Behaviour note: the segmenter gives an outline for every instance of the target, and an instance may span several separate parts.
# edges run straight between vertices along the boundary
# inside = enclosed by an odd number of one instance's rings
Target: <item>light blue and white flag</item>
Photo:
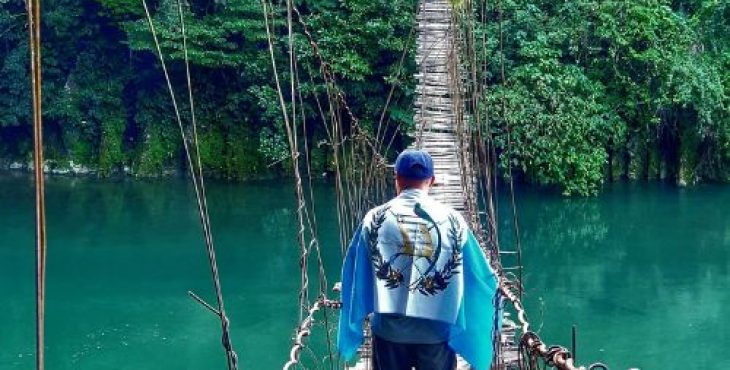
[[[342,307],[339,324],[338,349],[345,359],[352,360],[363,339],[363,321],[369,313],[392,314],[434,320],[451,324],[448,342],[451,348],[478,370],[488,370],[492,361],[494,332],[498,330],[501,317],[496,307],[497,277],[489,265],[474,236],[463,219],[457,212],[434,201],[421,190],[406,190],[389,202],[368,212],[349,246],[343,267],[342,284]]]

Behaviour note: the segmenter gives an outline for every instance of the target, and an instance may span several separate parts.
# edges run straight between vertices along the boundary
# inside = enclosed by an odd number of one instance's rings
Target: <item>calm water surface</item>
[[[730,217],[730,187],[710,186],[682,189],[660,185],[622,185],[609,186],[597,199],[565,199],[553,193],[534,189],[521,190],[518,197],[527,290],[525,297],[531,319],[547,342],[569,345],[571,324],[578,325],[578,362],[602,360],[615,369],[729,369],[730,361],[726,355],[730,340]],[[49,251],[48,261],[47,352],[49,370],[83,369],[175,370],[225,368],[217,318],[188,298],[185,291],[192,290],[213,302],[209,273],[191,191],[183,180],[138,181],[49,178],[47,188]],[[278,181],[244,184],[210,183],[209,202],[231,328],[243,369],[277,369],[285,362],[298,312],[296,305],[299,282],[292,186]],[[28,177],[0,175],[0,370],[31,369],[34,363],[33,188]],[[327,274],[333,282],[339,275],[340,256],[331,188],[323,183],[315,192]],[[512,244],[507,201],[500,202],[502,244]]]

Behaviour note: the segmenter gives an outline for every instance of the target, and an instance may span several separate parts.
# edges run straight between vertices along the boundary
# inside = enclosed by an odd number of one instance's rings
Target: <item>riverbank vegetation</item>
[[[646,179],[662,178],[682,184],[730,180],[730,3],[726,0],[564,0],[499,0],[473,4],[478,53],[488,67],[484,82],[489,85],[481,106],[489,117],[502,169],[511,164],[522,181],[559,186],[566,194],[596,193],[603,181],[619,178]],[[121,0],[47,0],[43,11],[44,117],[49,165],[63,168],[80,165],[102,175],[124,172],[153,177],[184,165],[182,147],[166,87],[140,2]],[[287,142],[274,88],[261,3],[251,0],[189,0],[184,9],[203,166],[210,175],[236,179],[286,175],[289,163]],[[402,135],[413,127],[415,0],[299,0],[296,4],[349,103],[365,130],[378,122],[392,86],[396,88],[386,113],[397,148],[408,142]],[[31,140],[28,53],[23,0],[0,1],[0,158],[6,163],[31,161]],[[331,162],[325,124],[320,118],[317,97],[325,90],[317,60],[298,22],[295,39],[302,109],[308,123],[301,133],[309,144],[314,174],[328,171]],[[157,0],[149,1],[180,103],[186,101],[184,60],[175,0]],[[273,7],[277,57],[286,66],[285,8]],[[184,120],[189,120],[185,103],[181,103]]]

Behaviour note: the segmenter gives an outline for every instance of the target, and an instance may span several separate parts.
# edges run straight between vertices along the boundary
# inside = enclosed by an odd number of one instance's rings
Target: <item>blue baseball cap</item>
[[[417,180],[424,180],[433,177],[434,173],[432,157],[426,151],[420,150],[407,149],[400,153],[397,158],[394,166],[396,174],[405,178]]]

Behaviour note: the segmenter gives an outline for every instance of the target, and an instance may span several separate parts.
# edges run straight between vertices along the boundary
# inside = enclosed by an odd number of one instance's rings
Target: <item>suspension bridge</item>
[[[499,302],[505,305],[501,331],[492,338],[497,353],[492,369],[536,369],[548,366],[566,370],[607,369],[600,362],[586,367],[575,364],[572,353],[564,346],[548,346],[532,331],[521,300],[522,290],[519,239],[513,250],[500,248],[495,236],[496,231],[493,201],[495,157],[488,128],[488,122],[478,109],[479,97],[486,87],[478,83],[478,69],[475,65],[473,22],[462,22],[473,14],[472,1],[420,0],[418,7],[416,31],[416,63],[418,67],[414,118],[413,147],[429,151],[435,160],[436,184],[432,191],[433,197],[461,212],[470,223],[499,278]],[[385,139],[387,133],[394,134],[399,129],[390,127],[384,120],[386,107],[374,134],[364,130],[348,105],[345,93],[338,88],[334,75],[320,53],[317,43],[292,0],[285,1],[288,38],[288,66],[278,65],[274,55],[272,5],[268,0],[261,0],[265,20],[274,77],[288,138],[296,189],[299,231],[297,237],[300,249],[301,289],[299,294],[300,322],[296,327],[289,359],[282,361],[284,370],[299,367],[301,351],[307,347],[307,337],[312,334],[316,315],[336,313],[341,303],[331,297],[322,266],[312,201],[307,199],[299,167],[309,166],[309,158],[300,158],[300,139],[297,133],[301,117],[297,110],[297,101],[302,98],[295,78],[290,78],[288,89],[280,80],[278,70],[288,68],[289,76],[296,76],[297,59],[293,45],[294,26],[296,21],[309,41],[319,62],[320,79],[328,86],[324,96],[315,95],[323,122],[330,123],[329,140],[334,156],[336,175],[337,212],[341,227],[340,241],[343,251],[358,221],[369,207],[386,199],[390,170],[385,159],[392,143]],[[238,358],[231,342],[229,319],[225,311],[205,193],[198,143],[181,1],[177,1],[183,44],[191,122],[186,127],[179,112],[174,90],[146,0],[141,0],[174,107],[195,194],[217,301],[213,306],[191,292],[191,296],[220,319],[223,346],[229,370],[238,369]],[[35,142],[37,231],[37,370],[44,369],[43,342],[45,279],[45,222],[42,166],[40,43],[40,0],[28,0]],[[364,342],[359,363],[348,365],[335,357],[328,337],[329,368],[369,369],[369,340]],[[310,299],[308,265],[311,258],[318,264],[318,297]],[[459,370],[470,369],[469,365],[460,359]],[[508,265],[506,259],[517,259]]]
[[[565,346],[547,346],[536,333],[531,331],[521,299],[521,271],[520,250],[500,250],[494,237],[494,215],[491,195],[482,195],[485,207],[479,207],[480,187],[489,189],[495,184],[491,181],[494,169],[490,164],[488,150],[484,149],[480,118],[476,110],[470,114],[468,105],[477,101],[481,90],[470,86],[469,73],[459,59],[469,57],[460,48],[471,36],[461,28],[452,0],[424,0],[419,2],[416,29],[416,43],[417,83],[414,110],[415,127],[412,146],[429,152],[433,157],[436,180],[430,194],[437,200],[461,212],[480,236],[483,250],[489,255],[493,266],[500,276],[499,293],[517,317],[515,322],[509,309],[504,312],[501,331],[493,338],[497,354],[493,366],[495,370],[530,369],[546,366],[569,370],[606,369],[605,365],[596,363],[586,367],[575,364],[571,353]],[[302,340],[310,333],[315,310],[299,325],[289,361],[284,366],[285,370],[297,365],[299,352],[305,345]],[[369,327],[364,327],[365,340],[359,351],[360,360],[345,369],[356,370],[370,370],[371,340]],[[503,266],[503,256],[518,257],[512,266]],[[469,364],[459,357],[457,370],[472,369]],[[337,308],[337,304],[325,300],[316,302],[315,306],[327,306]],[[487,223],[479,214],[486,213]],[[475,148],[480,148],[483,153],[475,153]],[[479,178],[486,180],[484,184],[479,183]],[[520,271],[517,275],[509,271]],[[310,41],[316,46],[310,35]]]

